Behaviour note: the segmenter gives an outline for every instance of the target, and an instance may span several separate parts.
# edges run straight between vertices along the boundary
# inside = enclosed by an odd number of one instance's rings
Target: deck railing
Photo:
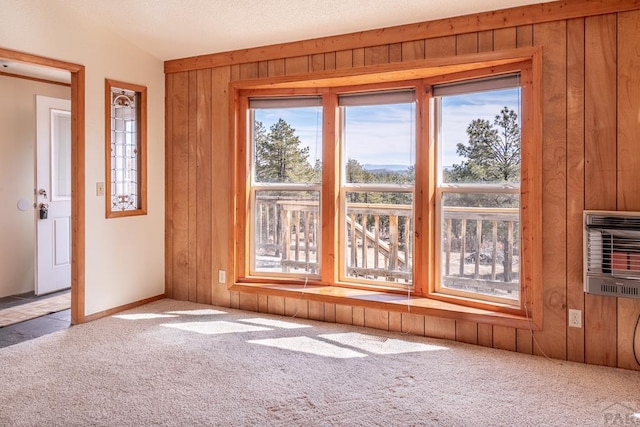
[[[444,286],[474,288],[481,292],[510,292],[518,290],[518,209],[505,209],[448,207],[443,210],[441,255],[442,259],[441,271]],[[413,248],[412,244],[413,226],[412,207],[408,205],[348,203],[344,231],[346,242],[346,255],[345,264],[346,276],[401,285],[410,285],[412,281]],[[262,271],[313,273],[318,273],[318,247],[320,228],[318,201],[262,199],[256,202],[256,266]]]

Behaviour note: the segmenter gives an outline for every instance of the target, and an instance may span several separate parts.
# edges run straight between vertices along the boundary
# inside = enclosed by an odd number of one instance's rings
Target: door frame
[[[71,214],[72,227],[71,241],[71,324],[77,324],[86,322],[85,313],[85,66],[6,49],[0,47],[0,59],[8,60],[59,69],[70,72],[71,76]]]

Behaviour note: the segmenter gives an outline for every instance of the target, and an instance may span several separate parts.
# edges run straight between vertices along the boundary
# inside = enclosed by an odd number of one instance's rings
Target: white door
[[[36,202],[35,206],[36,230],[36,275],[35,294],[40,295],[71,287],[71,129],[70,100],[40,96],[36,96],[37,139],[36,148]],[[41,212],[43,205],[47,212],[41,216]]]

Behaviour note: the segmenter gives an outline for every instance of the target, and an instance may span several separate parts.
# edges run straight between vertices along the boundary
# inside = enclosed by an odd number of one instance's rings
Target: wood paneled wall
[[[456,33],[456,28],[469,28],[458,24],[474,20],[465,16],[449,26],[452,33],[429,38],[429,25],[423,25],[424,39],[404,40],[395,32],[390,43],[362,47],[354,40],[354,49],[342,49],[354,37],[334,38],[326,46],[340,45],[342,50],[299,55],[303,43],[283,45],[277,58],[273,49],[243,51],[236,61],[227,53],[210,68],[201,65],[211,58],[179,61],[166,66],[166,293],[168,297],[262,312],[407,332],[561,359],[640,370],[632,352],[634,343],[640,352],[640,337],[633,337],[636,320],[640,314],[640,300],[584,295],[582,288],[582,213],[583,209],[640,210],[640,21],[640,4],[636,1],[611,2],[605,14],[602,9],[608,2],[584,2],[582,15],[561,15],[523,23],[529,7],[508,10],[494,29]],[[543,46],[543,256],[544,320],[543,329],[532,334],[530,330],[292,298],[230,292],[225,284],[218,284],[218,270],[233,271],[233,230],[232,175],[233,149],[230,136],[229,83],[236,80],[264,78],[500,50],[529,46]],[[583,310],[583,329],[567,327],[568,308]],[[577,2],[558,2],[546,7],[559,12],[563,5]]]

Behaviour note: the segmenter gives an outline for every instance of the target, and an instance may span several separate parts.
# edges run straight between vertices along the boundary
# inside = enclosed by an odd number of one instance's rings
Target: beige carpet
[[[640,415],[640,372],[576,364],[452,342],[373,330],[220,308],[170,300],[162,300],[125,313],[78,326],[0,350],[0,426],[432,426],[573,426],[638,425]]]
[[[0,327],[2,327],[17,323],[48,314],[64,310],[70,308],[70,292],[53,297],[38,299],[32,302],[11,307],[0,310]]]

